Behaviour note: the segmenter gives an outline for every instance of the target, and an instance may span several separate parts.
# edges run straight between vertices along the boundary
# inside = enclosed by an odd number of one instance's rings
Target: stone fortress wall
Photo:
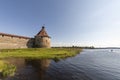
[[[50,48],[50,38],[46,37],[41,37],[43,38],[39,37],[36,37],[35,40],[35,45],[39,47],[43,47],[44,48],[45,47]]]
[[[32,42],[30,46],[30,43],[28,43],[30,39],[31,38],[26,37],[18,36],[7,34],[2,33],[1,35],[0,33],[0,49],[5,49],[18,48],[25,48],[29,47],[27,46],[32,47]]]
[[[33,38],[22,36],[8,34],[4,33],[0,33],[0,49],[8,49],[23,48],[29,48],[36,47],[40,48],[45,47],[43,48],[47,47],[45,48],[50,48],[50,37],[45,35],[45,37],[43,33],[46,33],[42,27],[42,29],[36,36],[38,37]]]
[[[46,31],[44,26],[42,26],[42,28],[40,32],[38,32],[38,33],[35,37],[34,39],[36,40],[34,40],[36,48],[37,47],[48,48],[52,47],[50,46],[51,44],[50,45],[51,41],[51,37],[49,36],[48,35]]]

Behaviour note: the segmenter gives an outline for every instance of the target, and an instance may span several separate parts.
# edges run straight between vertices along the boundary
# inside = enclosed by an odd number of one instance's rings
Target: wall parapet
[[[4,36],[15,37],[19,38],[30,39],[30,37],[22,36],[15,35],[11,34],[3,33],[0,32],[0,35]]]

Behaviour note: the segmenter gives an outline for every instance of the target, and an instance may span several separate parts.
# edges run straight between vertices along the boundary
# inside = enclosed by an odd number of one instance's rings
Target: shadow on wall
[[[30,38],[27,43],[28,44],[26,44],[28,48],[35,48],[35,39],[34,38]]]

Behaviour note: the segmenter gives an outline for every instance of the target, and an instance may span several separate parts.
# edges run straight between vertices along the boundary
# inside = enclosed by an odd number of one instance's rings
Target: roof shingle
[[[44,26],[42,26],[42,30],[41,28],[40,32],[38,32],[37,36],[45,37],[49,37],[46,31]]]

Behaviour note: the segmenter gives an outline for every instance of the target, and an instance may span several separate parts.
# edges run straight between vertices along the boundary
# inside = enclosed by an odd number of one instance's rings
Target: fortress
[[[34,37],[34,38],[27,37],[23,36],[13,35],[12,34],[0,33],[0,49],[9,49],[24,48],[50,48],[51,46],[50,42],[51,43],[50,39],[51,39],[50,35],[49,37],[46,31],[44,26],[42,26],[42,30],[41,28],[40,32],[37,33]]]

